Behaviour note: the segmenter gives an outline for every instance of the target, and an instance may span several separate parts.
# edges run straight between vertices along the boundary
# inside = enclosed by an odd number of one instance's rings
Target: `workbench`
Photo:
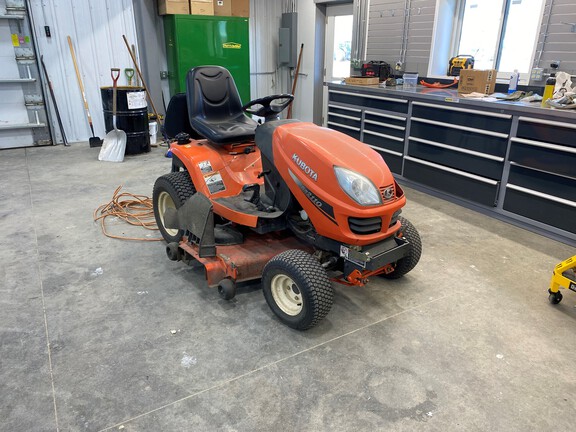
[[[329,99],[327,117],[328,127],[345,133],[369,145],[380,153],[398,180],[474,209],[571,244],[576,244],[576,111],[542,108],[539,103],[489,101],[460,97],[455,89],[437,89],[418,86],[414,89],[405,90],[400,87],[359,86],[335,83],[327,83]]]

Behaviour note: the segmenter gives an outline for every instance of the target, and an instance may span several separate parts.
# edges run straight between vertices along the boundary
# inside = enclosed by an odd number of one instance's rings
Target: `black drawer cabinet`
[[[375,132],[369,131],[365,129],[364,131],[363,142],[379,149],[386,149],[390,151],[394,152],[398,155],[402,157],[404,149],[404,139],[386,135]]]
[[[364,130],[395,137],[404,140],[406,128],[406,118],[370,111],[365,111],[364,126]]]
[[[504,210],[517,214],[542,223],[548,225],[576,234],[576,202],[560,199],[556,197],[541,193],[509,183],[506,188],[506,197],[504,201]]]
[[[521,104],[482,102],[464,99],[449,101],[426,92],[411,93],[387,89],[363,88],[357,86],[329,85],[329,103],[328,126],[361,140],[380,154],[392,172],[402,179],[436,190],[461,203],[461,199],[506,218],[565,239],[576,240],[576,123],[571,113],[527,107]]]
[[[406,125],[406,118],[401,116],[371,111],[367,110],[364,114],[363,131],[363,142],[369,145],[380,153],[393,173],[402,174],[402,161],[405,143]]]
[[[413,102],[412,111],[412,116],[449,124],[496,132],[506,134],[510,133],[512,115],[495,113],[470,109],[437,104],[432,104],[421,102]]]
[[[460,148],[420,139],[410,137],[408,151],[408,155],[421,159],[443,165],[463,171],[496,180],[500,180],[502,176],[503,166],[503,158],[493,157],[488,157],[481,153],[464,150]]]
[[[328,117],[327,126],[330,128],[346,134],[356,139],[360,139],[360,135],[362,115],[361,109],[357,108],[336,105],[334,104],[328,104]]]
[[[540,170],[570,177],[576,178],[576,148],[518,138],[512,138],[509,159],[517,164]]]
[[[450,145],[456,147],[490,155],[497,156],[503,159],[506,153],[509,135],[490,131],[479,130],[466,127],[452,125],[452,124],[433,121],[412,116],[411,121],[411,125],[410,136]]]
[[[528,189],[563,200],[573,201],[576,205],[576,178],[567,177],[519,165],[515,163],[511,163],[508,184]],[[573,216],[576,218],[576,214]]]
[[[488,179],[441,165],[408,156],[404,158],[404,177],[445,192],[458,196],[467,200],[488,206],[495,207],[500,182]]]
[[[519,119],[517,137],[529,140],[544,142],[576,148],[576,125],[568,122],[564,123],[520,116]]]
[[[394,98],[383,96],[367,94],[357,94],[349,92],[334,90],[329,90],[329,98],[330,102],[335,102],[344,104],[361,106],[365,108],[404,113],[408,113],[408,102],[406,99]]]

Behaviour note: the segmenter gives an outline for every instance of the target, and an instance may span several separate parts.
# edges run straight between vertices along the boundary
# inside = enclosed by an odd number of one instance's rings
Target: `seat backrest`
[[[233,118],[243,113],[241,100],[235,83],[231,75],[227,69],[219,66],[202,66],[193,68],[188,72],[187,79],[187,96],[189,116],[191,120],[199,117],[211,121],[217,121],[229,118]]]
[[[216,143],[225,143],[253,139],[255,129],[257,125],[255,121],[245,115],[239,94],[233,78],[227,69],[219,66],[200,66],[190,70],[187,75],[187,100],[188,112],[191,126],[203,136]]]
[[[164,127],[164,131],[169,138],[173,138],[178,134],[182,132],[189,134],[193,138],[198,138],[201,136],[195,131],[194,131],[190,125],[187,105],[186,94],[184,93],[177,93],[171,98],[166,111],[166,115],[163,126]]]

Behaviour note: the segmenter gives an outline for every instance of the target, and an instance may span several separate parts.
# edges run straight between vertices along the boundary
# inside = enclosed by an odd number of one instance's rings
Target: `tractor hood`
[[[274,136],[274,158],[277,159],[277,154],[281,152],[283,160],[289,159],[288,166],[297,176],[313,182],[326,190],[331,189],[338,184],[334,171],[334,167],[346,168],[363,175],[372,181],[377,188],[393,184],[394,180],[389,168],[378,153],[367,145],[342,133],[310,123],[301,122],[282,125],[276,128]]]

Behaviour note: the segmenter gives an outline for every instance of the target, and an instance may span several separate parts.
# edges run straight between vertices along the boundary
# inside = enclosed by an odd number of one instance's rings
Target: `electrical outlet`
[[[530,80],[533,81],[542,81],[543,79],[543,68],[533,68],[531,72]]]
[[[160,71],[160,78],[163,79],[168,79],[169,77],[169,72],[167,71]]]

